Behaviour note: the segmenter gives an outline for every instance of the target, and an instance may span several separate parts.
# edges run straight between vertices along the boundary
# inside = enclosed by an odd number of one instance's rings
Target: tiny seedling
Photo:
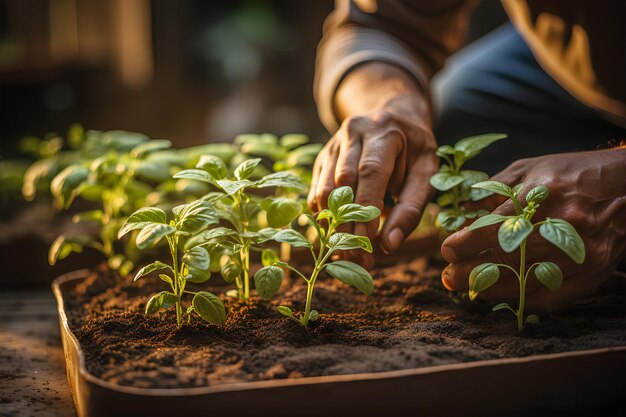
[[[234,175],[230,176],[224,162],[220,159],[209,155],[201,157],[195,169],[189,169],[178,172],[173,177],[181,179],[195,179],[212,185],[218,190],[207,194],[203,199],[212,203],[215,207],[217,214],[223,222],[230,224],[233,228],[221,227],[207,230],[187,242],[187,248],[206,246],[218,254],[226,255],[229,260],[221,265],[221,274],[227,282],[235,282],[239,299],[248,300],[250,296],[250,251],[261,251],[264,264],[271,264],[278,257],[273,250],[261,248],[259,245],[271,239],[278,228],[288,224],[300,214],[302,206],[297,201],[281,196],[269,196],[265,198],[248,192],[248,190],[271,188],[287,188],[299,190],[304,188],[304,184],[295,174],[288,172],[278,172],[269,174],[255,180],[251,178],[262,160],[258,158],[245,160],[234,169]],[[261,210],[265,210],[267,221],[270,227],[263,228],[259,226],[258,215]]]
[[[470,187],[475,183],[487,180],[489,175],[481,171],[462,169],[464,163],[475,157],[484,149],[493,143],[506,138],[506,134],[485,134],[465,138],[457,142],[454,146],[444,145],[437,149],[436,154],[446,162],[440,166],[439,171],[430,178],[430,183],[434,188],[443,193],[437,198],[437,203],[442,209],[437,217],[437,223],[448,232],[453,232],[459,229],[466,221],[488,213],[484,210],[472,211],[463,207],[462,203],[470,200],[477,201],[491,194],[490,191]]]
[[[509,216],[492,213],[479,218],[469,226],[469,230],[475,230],[482,227],[501,223],[498,232],[498,242],[503,251],[510,254],[519,248],[520,260],[517,269],[510,265],[495,263],[484,263],[477,266],[471,271],[469,278],[469,299],[474,300],[480,292],[484,291],[496,283],[500,276],[500,268],[505,268],[513,272],[519,282],[519,297],[518,308],[514,309],[508,303],[501,303],[493,307],[493,311],[508,309],[517,317],[518,330],[522,330],[525,324],[539,323],[539,316],[532,314],[524,318],[524,310],[526,294],[526,283],[532,270],[539,282],[552,291],[557,291],[561,286],[563,278],[562,272],[558,265],[550,261],[536,262],[526,268],[526,259],[527,239],[537,226],[540,235],[565,253],[577,264],[583,264],[585,257],[585,247],[582,239],[571,224],[561,219],[548,218],[533,224],[532,219],[541,202],[548,198],[549,192],[546,186],[540,185],[530,190],[525,196],[526,206],[522,208],[522,202],[519,197],[525,186],[521,183],[512,188],[505,184],[495,181],[486,181],[473,184],[473,188],[487,191],[508,197],[513,203],[516,214]]]
[[[290,269],[307,282],[307,290],[305,310],[298,318],[292,310],[285,306],[279,306],[278,311],[285,316],[297,319],[306,329],[309,323],[319,319],[319,313],[311,308],[315,283],[320,273],[324,270],[331,276],[369,295],[373,289],[373,280],[369,272],[359,265],[350,261],[340,260],[328,263],[329,258],[335,251],[342,250],[362,249],[371,253],[372,249],[371,243],[367,237],[337,231],[338,226],[351,222],[368,222],[377,218],[381,213],[379,209],[373,206],[364,206],[353,203],[354,197],[351,187],[344,186],[331,191],[328,201],[328,208],[321,211],[315,217],[307,215],[309,223],[317,232],[319,240],[319,246],[317,250],[303,235],[292,229],[288,229],[280,231],[274,235],[273,239],[279,242],[287,243],[294,247],[304,247],[310,249],[314,263],[313,273],[308,278],[295,268],[284,262],[277,262],[273,265],[263,267],[256,273],[254,278],[257,291],[262,299],[271,299],[280,287],[283,277],[283,271],[281,267]],[[323,221],[327,223],[329,227],[324,228]]]
[[[210,277],[209,267],[210,263],[210,255],[204,247],[194,247],[179,253],[179,245],[181,237],[189,237],[201,231],[208,225],[217,223],[219,219],[209,203],[200,199],[191,203],[178,206],[173,209],[174,219],[168,222],[166,212],[156,207],[142,208],[130,215],[120,230],[118,236],[120,238],[129,232],[137,230],[136,243],[138,248],[143,249],[156,245],[165,237],[171,257],[171,265],[156,261],[140,269],[135,276],[135,281],[157,270],[167,270],[168,274],[159,274],[159,278],[170,285],[171,291],[162,291],[152,296],[146,305],[145,314],[150,315],[164,309],[175,306],[178,327],[180,327],[185,316],[190,320],[193,312],[206,321],[216,324],[224,323],[226,316],[225,307],[220,299],[215,295],[206,291],[197,292],[186,290],[186,284],[189,282],[198,284],[206,282]],[[193,295],[191,304],[184,313],[181,301],[184,294]]]

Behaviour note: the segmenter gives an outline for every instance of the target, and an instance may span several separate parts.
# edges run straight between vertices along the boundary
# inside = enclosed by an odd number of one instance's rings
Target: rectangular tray
[[[128,416],[172,417],[177,415],[200,416],[307,416],[481,416],[551,416],[570,413],[598,416],[605,410],[626,410],[626,346],[515,358],[490,360],[385,372],[249,382],[194,388],[166,389],[148,389],[115,385],[94,376],[85,368],[85,358],[78,341],[70,329],[64,303],[67,291],[87,277],[88,271],[82,270],[59,276],[52,285],[57,300],[68,382],[79,417]]]

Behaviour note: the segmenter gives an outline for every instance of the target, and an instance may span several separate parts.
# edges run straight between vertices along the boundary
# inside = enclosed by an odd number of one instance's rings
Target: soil
[[[518,334],[513,316],[508,311],[492,312],[486,303],[471,303],[462,295],[449,293],[440,283],[441,265],[419,259],[376,270],[374,295],[368,297],[329,277],[322,278],[316,285],[313,307],[321,313],[321,319],[305,330],[297,321],[280,316],[275,307],[280,303],[302,312],[307,287],[301,279],[286,283],[272,303],[254,299],[247,303],[224,298],[228,313],[226,324],[216,326],[197,319],[177,330],[174,310],[147,317],[141,314],[150,295],[163,289],[158,280],[144,279],[134,284],[111,274],[103,267],[72,289],[66,298],[70,323],[85,353],[87,369],[96,376],[115,384],[148,388],[197,387],[247,381],[386,371],[481,360],[626,345],[626,292],[621,288],[601,292],[558,313],[540,317],[542,322]],[[224,287],[215,287],[216,293],[224,293]]]

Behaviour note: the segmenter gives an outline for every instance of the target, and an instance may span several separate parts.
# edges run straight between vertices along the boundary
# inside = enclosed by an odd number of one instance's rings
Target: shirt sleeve
[[[323,36],[317,52],[314,92],[320,118],[328,130],[332,132],[338,129],[339,122],[334,105],[335,94],[340,83],[350,71],[362,64],[373,61],[390,63],[406,70],[424,90],[428,91],[429,79],[444,65],[446,58],[460,47],[464,39],[468,18],[477,0],[336,0],[335,9],[324,23]]]

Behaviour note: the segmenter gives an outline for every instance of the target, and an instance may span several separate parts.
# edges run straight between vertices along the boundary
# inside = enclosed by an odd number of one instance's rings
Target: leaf
[[[326,266],[326,270],[328,274],[342,282],[358,289],[369,296],[373,290],[373,279],[369,273],[369,272],[359,265],[353,262],[343,260],[339,260],[331,263]]]
[[[176,226],[179,231],[190,234],[194,234],[199,232],[207,226],[219,222],[219,218],[211,205],[205,201],[201,200],[196,200],[194,202],[181,206],[177,213],[178,220]]]
[[[538,324],[540,323],[540,319],[539,316],[532,314],[527,316],[524,322],[525,325],[530,324]]]
[[[265,266],[258,270],[254,277],[255,288],[261,299],[268,300],[272,298],[280,288],[283,278],[284,273],[281,268],[274,266]]]
[[[268,222],[271,227],[281,227],[290,223],[300,214],[302,206],[299,202],[289,199],[281,197],[269,198],[262,202],[261,206],[267,213],[267,218]]]
[[[163,281],[171,285],[173,285],[173,282],[171,277],[165,274],[159,274],[159,278]]]
[[[104,214],[102,210],[90,210],[92,211],[87,211],[75,214],[72,218],[72,223],[77,223],[88,220],[98,222],[96,223],[102,224],[102,220]]]
[[[220,270],[222,276],[226,282],[231,283],[235,281],[241,274],[242,270],[241,266],[237,263],[232,261],[230,261],[223,264]]]
[[[134,167],[134,171],[137,176],[146,178],[153,181],[158,182],[163,182],[169,180],[171,177],[169,166],[167,163],[161,161],[143,160],[139,160]]]
[[[193,297],[192,304],[194,310],[200,317],[209,322],[215,324],[220,324],[226,321],[226,313],[225,308],[221,300],[215,295],[209,292],[204,291],[200,291]]]
[[[295,316],[293,312],[289,307],[283,306],[278,306],[277,309],[279,313],[283,315],[291,318],[295,318]]]
[[[280,145],[285,148],[289,150],[305,144],[309,142],[308,136],[303,134],[288,134],[280,137]]]
[[[331,249],[336,250],[341,250],[362,249],[370,253],[372,252],[372,246],[370,241],[367,237],[363,236],[356,235],[348,233],[336,233],[329,237],[328,245]]]
[[[318,213],[316,217],[318,222],[325,219],[329,219],[335,216],[334,215],[329,209],[323,209]]]
[[[211,274],[207,267],[207,269],[194,268],[193,266],[186,265],[187,270],[188,274],[183,278],[188,282],[199,284],[203,283],[209,280],[211,276]]]
[[[549,195],[549,191],[547,187],[543,185],[538,185],[540,186],[535,187],[528,192],[525,198],[528,203],[532,202],[537,204],[542,202],[547,199]]]
[[[241,180],[235,181],[223,179],[224,180],[217,180],[216,182],[222,189],[225,192],[229,195],[232,195],[236,193],[240,190],[244,188],[249,187],[255,184],[254,182],[247,180]]]
[[[214,155],[202,155],[196,165],[196,168],[203,170],[209,173],[210,176],[215,179],[218,180],[224,179],[228,173],[226,165],[222,159]]]
[[[346,204],[337,209],[336,220],[341,223],[353,222],[368,222],[375,219],[381,215],[381,211],[377,207],[373,206],[364,206],[357,204]]]
[[[500,227],[498,231],[498,240],[501,247],[505,252],[510,253],[517,249],[524,240],[529,236],[533,229],[533,225],[522,215],[518,216],[512,216],[505,220]]]
[[[159,261],[156,261],[143,267],[138,271],[133,280],[133,281],[137,281],[140,278],[151,273],[156,270],[164,269],[168,268],[173,271],[171,267],[168,265],[164,263]]]
[[[352,188],[348,186],[343,186],[335,189],[330,192],[328,199],[328,207],[331,212],[336,215],[338,212],[339,208],[347,204],[353,203],[354,199],[354,194]]]
[[[91,238],[87,236],[76,236],[60,235],[55,240],[50,247],[48,255],[48,261],[51,266],[54,266],[58,260],[64,259],[72,253],[74,252],[78,253],[82,252],[85,245],[91,241]]]
[[[506,138],[506,134],[493,133],[489,134],[486,134],[468,137],[460,140],[454,146],[455,150],[463,152],[466,160],[470,159],[477,155],[484,149],[493,143]]]
[[[255,169],[260,163],[262,161],[261,158],[255,158],[253,159],[249,159],[244,161],[238,166],[236,168],[234,172],[235,177],[239,180],[244,180],[250,177],[253,173]]]
[[[50,187],[52,195],[60,204],[64,208],[68,208],[76,195],[79,185],[88,178],[90,171],[86,168],[75,165],[70,165],[53,178]]]
[[[513,195],[516,200],[524,189],[525,188],[525,184],[524,183],[521,183],[517,184],[513,187],[512,188]]]
[[[144,249],[153,245],[159,242],[163,237],[171,234],[175,232],[176,228],[170,225],[165,224],[151,223],[146,226],[141,230],[137,236],[136,241],[137,247],[140,249]]]
[[[300,233],[292,229],[285,229],[287,230],[282,230],[276,233],[273,238],[276,241],[290,244],[291,246],[298,247],[306,247],[311,248],[312,246],[310,242]]]
[[[490,191],[495,193],[501,195],[511,198],[513,198],[513,192],[511,188],[507,185],[503,183],[495,181],[483,181],[472,185],[472,188]]]
[[[275,264],[279,259],[279,258],[276,252],[272,249],[264,249],[262,252],[262,265],[265,266],[271,266]]]
[[[555,263],[551,262],[540,262],[536,267],[534,271],[536,278],[545,286],[552,291],[557,291],[561,287],[563,280],[563,275],[561,269]]]
[[[436,150],[436,154],[441,157],[444,155],[454,155],[455,151],[453,147],[449,145],[442,145]]]
[[[438,197],[436,203],[439,207],[444,207],[452,204],[453,202],[453,197],[454,199],[452,192],[445,192]]]
[[[464,215],[459,213],[452,209],[443,210],[437,214],[437,222],[445,231],[452,232],[456,231],[465,223],[466,219]]]
[[[179,297],[175,294],[171,292],[167,291],[163,291],[157,294],[156,294],[150,298],[146,306],[145,313],[147,315],[151,315],[155,313],[161,309],[168,309],[174,305],[179,301]]]
[[[263,243],[267,241],[271,240],[274,238],[275,234],[279,232],[279,230],[275,228],[267,227],[268,228],[263,228],[257,231],[256,233],[257,235],[253,240],[254,243]]]
[[[212,243],[217,242],[229,236],[232,236],[237,234],[234,230],[224,227],[219,226],[208,230],[196,235],[189,238],[185,244],[185,250],[188,250],[194,247],[204,245],[208,243]]]
[[[497,214],[489,214],[475,220],[468,228],[468,230],[472,231],[483,227],[499,223],[504,221],[510,217]]]
[[[291,188],[299,190],[304,190],[306,187],[300,178],[294,174],[286,171],[281,171],[283,172],[278,172],[267,175],[260,179],[256,184],[256,188],[279,187],[287,188]]]
[[[469,298],[473,301],[479,294],[493,285],[498,281],[500,274],[498,266],[493,263],[484,263],[475,267],[471,272],[469,278]]]
[[[492,311],[497,311],[505,309],[512,310],[508,303],[500,303],[498,304],[492,308]]]
[[[440,191],[447,191],[460,184],[466,179],[462,176],[444,172],[439,172],[430,177],[430,184],[436,189]]]
[[[178,179],[187,179],[200,181],[211,184],[214,182],[214,178],[207,172],[203,170],[197,169],[188,169],[177,172],[173,176],[173,178]]]
[[[142,143],[136,146],[131,150],[130,154],[131,158],[136,159],[143,157],[149,153],[170,148],[172,144],[169,140],[161,139],[154,139],[147,142]]]
[[[167,221],[167,214],[162,210],[155,207],[146,207],[138,210],[129,216],[118,233],[118,239],[130,231],[134,230],[141,229],[151,224],[165,224]]]
[[[539,233],[547,240],[556,246],[564,252],[578,264],[582,264],[585,259],[585,247],[582,239],[572,225],[564,220],[558,219],[546,218],[544,222],[539,229]]]
[[[202,270],[207,270],[210,265],[210,257],[208,252],[205,248],[197,246],[186,251],[185,252],[182,259],[183,262],[186,266]]]
[[[309,314],[309,322],[314,322],[319,320],[320,319],[320,315],[318,311],[316,310],[311,310]]]

